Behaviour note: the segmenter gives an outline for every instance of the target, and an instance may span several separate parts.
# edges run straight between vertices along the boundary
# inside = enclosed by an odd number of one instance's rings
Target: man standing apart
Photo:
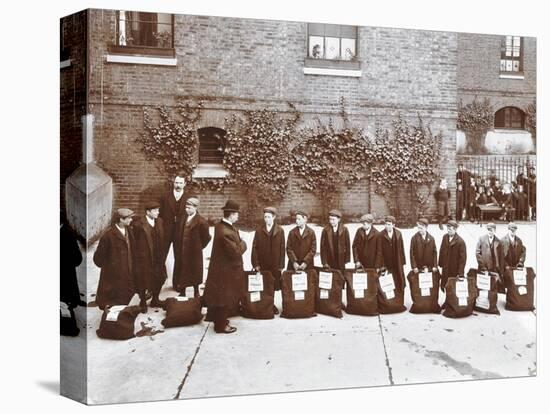
[[[233,226],[239,216],[239,204],[229,199],[223,208],[223,219],[215,225],[213,243],[211,256],[205,288],[204,295],[210,317],[214,320],[214,332],[229,334],[238,330],[229,324],[227,317],[228,308],[234,307],[244,294],[244,272],[242,255],[247,249],[246,243],[241,239],[238,230]]]

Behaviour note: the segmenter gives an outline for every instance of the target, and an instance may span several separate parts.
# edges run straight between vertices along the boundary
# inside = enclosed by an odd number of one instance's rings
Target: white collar
[[[187,222],[191,221],[195,216],[197,214],[196,212],[193,214],[188,216],[187,218]]]
[[[232,224],[228,219],[224,218],[223,217],[222,221],[230,225],[231,226],[233,226],[233,222]]]
[[[116,224],[115,225],[116,227],[124,237],[126,234],[126,230],[123,226],[122,228],[118,226],[120,225]]]
[[[155,227],[155,220],[146,215],[147,216],[145,216],[149,224],[153,227]]]
[[[338,227],[340,226],[337,225],[335,226],[331,226],[334,232],[337,232],[338,231]]]
[[[267,225],[267,223],[265,223],[266,228],[268,232],[270,232],[274,225],[274,223],[270,224],[272,225]]]
[[[297,227],[301,235],[303,235],[304,232],[306,228],[306,225],[304,225],[303,229],[298,226]]]
[[[179,200],[182,196],[184,191],[183,190],[179,192],[177,192],[174,188],[173,193],[175,198],[179,201]]]

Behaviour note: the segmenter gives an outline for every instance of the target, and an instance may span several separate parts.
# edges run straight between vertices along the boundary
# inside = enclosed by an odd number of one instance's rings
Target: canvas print
[[[321,23],[204,16],[145,11],[88,9],[60,19],[60,86],[61,394],[87,404],[101,404],[535,376],[536,372],[536,224],[537,220],[536,39],[515,33],[479,34]]]

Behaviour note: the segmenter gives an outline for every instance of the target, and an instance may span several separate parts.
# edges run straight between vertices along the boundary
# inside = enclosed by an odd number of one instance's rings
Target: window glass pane
[[[325,40],[326,45],[325,58],[328,59],[340,59],[340,38],[326,37]]]
[[[512,36],[506,36],[506,48],[505,55],[507,56],[511,56],[512,52]]]
[[[351,60],[355,58],[356,54],[356,40],[354,39],[349,39],[343,38],[341,39],[342,51],[342,59],[345,60]]]
[[[351,38],[356,39],[357,37],[357,27],[355,26],[340,26],[340,36],[343,38]]]
[[[501,58],[500,65],[500,69],[501,71],[505,71],[506,69],[506,60],[502,59]]]
[[[332,37],[340,37],[341,35],[340,31],[340,27],[339,25],[327,24],[325,26],[325,36]]]
[[[324,38],[319,36],[310,36],[309,41],[309,52],[308,56],[312,58],[323,58],[324,52],[323,43],[324,45]]]
[[[514,60],[513,63],[513,71],[519,71],[519,60]]]
[[[159,13],[157,20],[156,29],[153,34],[157,42],[157,47],[168,48],[172,47],[172,15],[164,13]]]
[[[320,23],[308,23],[308,32],[310,36],[324,36],[325,34],[324,29],[325,31],[325,25]]]
[[[507,60],[506,63],[506,71],[512,71],[512,62],[511,60]]]

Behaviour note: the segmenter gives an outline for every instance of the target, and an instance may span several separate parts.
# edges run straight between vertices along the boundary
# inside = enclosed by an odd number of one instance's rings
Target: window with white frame
[[[500,72],[519,73],[523,72],[523,38],[519,36],[503,36],[501,43],[501,49]]]
[[[319,59],[343,61],[354,61],[357,57],[357,26],[314,23],[308,23],[308,52],[307,57],[311,59]]]
[[[124,46],[150,48],[170,49],[173,48],[173,40],[174,28],[173,15],[165,13],[155,13],[132,11],[117,11],[117,31],[116,36],[117,42],[117,46]]]

